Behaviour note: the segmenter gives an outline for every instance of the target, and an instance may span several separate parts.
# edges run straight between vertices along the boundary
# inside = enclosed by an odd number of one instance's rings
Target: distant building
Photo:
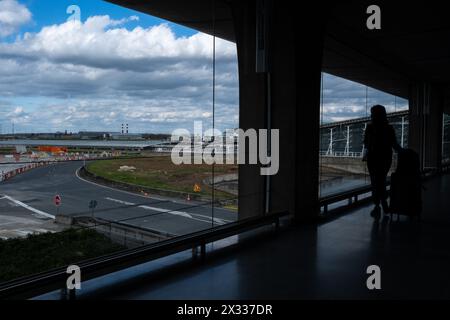
[[[141,134],[130,134],[124,133],[126,134],[118,133],[113,133],[115,134],[111,134],[111,139],[114,140],[144,140],[143,135]]]
[[[103,139],[109,139],[114,135],[119,133],[104,132],[102,131],[80,131],[79,133],[80,139],[85,140],[96,139],[94,140]]]

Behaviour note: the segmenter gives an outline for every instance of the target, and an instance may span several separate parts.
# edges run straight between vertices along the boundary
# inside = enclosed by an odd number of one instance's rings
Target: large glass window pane
[[[233,43],[166,21],[102,1],[84,1],[81,5],[68,7],[66,2],[13,0],[14,5],[28,15],[26,21],[8,31],[0,31],[0,222],[5,228],[0,229],[0,282],[112,252],[156,242],[229,223],[237,219],[238,168],[236,163],[211,165],[205,162],[203,151],[213,139],[212,129],[220,130],[221,135],[238,127],[238,85],[236,47]],[[191,160],[178,163],[172,152],[180,141],[189,141],[179,155]],[[39,264],[41,250],[46,248],[55,255],[47,264]],[[234,155],[236,145],[229,148],[223,144],[215,152]],[[215,18],[212,7],[209,24],[214,31]],[[18,265],[26,253],[28,266]],[[14,247],[20,247],[23,252],[10,250]]]
[[[442,149],[442,153],[443,163],[445,164],[449,164],[450,162],[450,115],[445,113],[444,112],[443,119],[443,132]]]
[[[344,192],[363,186],[371,185],[366,163],[361,160],[365,151],[363,141],[366,127],[370,120],[370,108],[377,104],[385,105],[388,116],[388,120],[395,129],[398,141],[403,147],[407,147],[408,141],[408,104],[407,100],[400,98],[366,86],[324,73],[322,77],[321,114],[320,145],[320,196],[323,197]],[[395,170],[395,161],[391,169]]]

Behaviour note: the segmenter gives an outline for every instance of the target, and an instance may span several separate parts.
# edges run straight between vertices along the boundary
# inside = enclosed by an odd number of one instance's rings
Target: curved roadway
[[[7,181],[0,183],[0,211],[7,211],[8,207],[17,209],[46,218],[53,218],[56,214],[56,208],[52,201],[56,194],[61,195],[62,203],[59,209],[60,214],[75,216],[92,216],[89,206],[90,200],[96,200],[98,205],[94,212],[95,216],[110,221],[120,221],[132,225],[174,235],[182,235],[212,227],[212,211],[211,206],[175,199],[160,197],[147,197],[110,188],[86,181],[78,176],[78,169],[82,166],[82,162],[75,161],[57,164],[32,170]],[[221,208],[214,208],[214,226],[236,221],[237,213]]]

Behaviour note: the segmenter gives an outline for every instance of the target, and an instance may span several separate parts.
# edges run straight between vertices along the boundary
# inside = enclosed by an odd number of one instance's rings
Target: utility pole
[[[346,134],[346,144],[345,148],[344,153],[345,156],[349,156],[350,152],[350,127],[348,124]]]
[[[405,121],[405,117],[402,117],[401,128],[401,146],[403,149],[404,145],[404,135]]]
[[[363,140],[364,140],[365,133],[367,128],[367,121],[364,125],[363,136]],[[365,148],[364,141],[362,145],[363,146],[362,149],[361,156],[363,157],[365,152]]]
[[[333,154],[333,145],[334,143],[333,128],[330,128],[330,137],[328,149],[326,153],[327,156],[332,156]]]

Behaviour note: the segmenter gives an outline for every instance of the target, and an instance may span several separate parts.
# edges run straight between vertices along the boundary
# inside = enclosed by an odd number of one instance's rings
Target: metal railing
[[[329,206],[333,204],[347,200],[347,205],[342,207],[348,208],[350,206],[355,205],[363,201],[365,202],[371,199],[371,196],[363,198],[359,196],[369,193],[372,189],[371,186],[363,186],[358,188],[352,189],[348,191],[336,194],[323,197],[319,200],[320,207],[323,214],[329,213]],[[390,183],[388,181],[388,186]]]
[[[84,282],[95,278],[176,253],[191,249],[196,252],[200,248],[201,257],[204,258],[206,254],[206,245],[210,243],[252,230],[260,227],[273,224],[278,228],[282,217],[289,216],[287,211],[246,219],[236,222],[206,230],[148,245],[104,256],[78,263]],[[66,288],[67,275],[67,267],[63,267],[54,270],[30,276],[25,277],[0,284],[0,299],[26,299],[57,290]]]
[[[371,200],[373,196],[361,197],[361,196],[369,193],[372,191],[372,187],[370,185],[366,185],[343,192],[326,196],[319,199],[319,203],[321,211],[323,215],[329,214],[331,210],[329,209],[330,205],[345,201],[348,203],[337,208],[335,210],[344,210],[348,209],[352,206],[363,204]],[[425,181],[440,174],[447,173],[450,171],[450,163],[446,163],[448,164],[443,164],[441,168],[425,168],[422,172],[422,180]],[[390,181],[390,176],[387,180],[388,193],[389,193]]]
[[[84,282],[108,274],[190,249],[196,252],[200,246],[201,258],[205,257],[207,244],[260,227],[272,224],[278,227],[282,217],[288,216],[289,212],[281,212],[273,214],[246,219],[187,235],[140,247],[100,257],[79,263]],[[67,277],[67,266],[50,271],[10,281],[0,285],[0,299],[22,299],[29,298],[56,290],[65,288]],[[355,189],[321,198],[319,202],[323,214],[330,213],[329,206],[347,200],[347,205],[342,206],[339,210],[362,204],[371,200],[371,196],[365,197],[360,197],[372,191],[370,186],[363,186]],[[435,171],[424,172],[423,177],[427,179],[441,172],[448,172],[449,166],[447,163],[439,172]]]
[[[347,152],[343,151],[341,152],[335,151],[331,153],[326,151],[320,151],[319,155],[325,157],[347,158],[362,158],[363,156],[363,152]]]

